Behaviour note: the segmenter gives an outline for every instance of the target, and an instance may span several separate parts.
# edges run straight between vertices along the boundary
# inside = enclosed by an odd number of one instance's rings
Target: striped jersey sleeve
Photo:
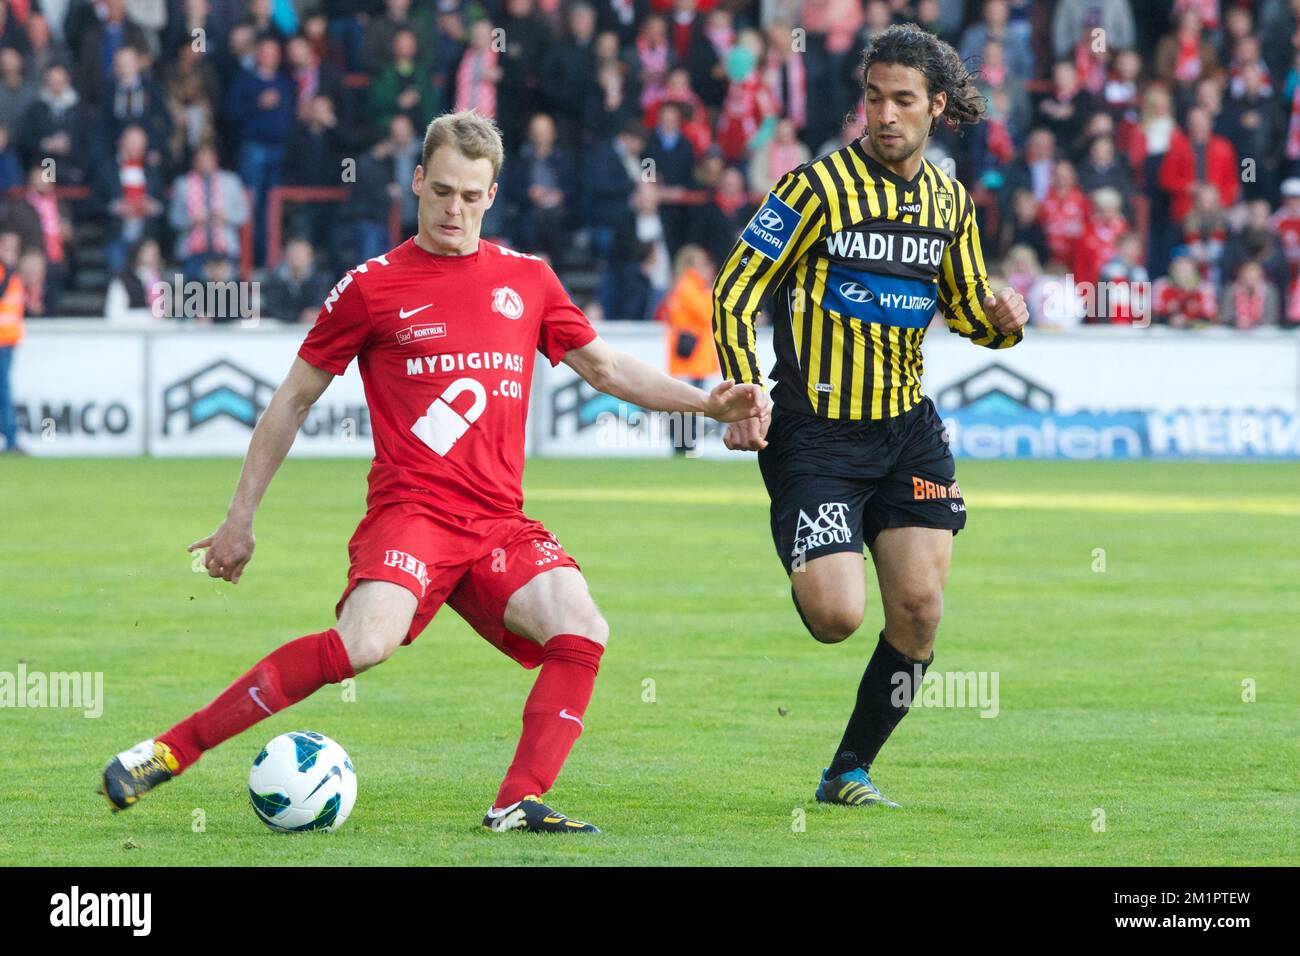
[[[956,233],[942,260],[938,284],[939,297],[945,319],[950,329],[977,344],[989,348],[998,349],[1012,347],[1023,339],[1023,329],[1010,334],[999,333],[985,315],[983,302],[990,294],[973,201],[968,191],[954,182],[959,192],[959,211]]]
[[[802,166],[785,174],[773,188],[734,244],[720,270],[713,287],[713,326],[715,342],[724,376],[742,383],[763,383],[755,348],[755,322],[761,301],[779,288],[793,266],[820,237],[825,218],[822,200],[807,176],[806,167]]]

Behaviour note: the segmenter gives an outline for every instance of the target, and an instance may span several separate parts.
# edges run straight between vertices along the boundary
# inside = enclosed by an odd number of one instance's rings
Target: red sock
[[[582,719],[591,696],[604,647],[582,636],[566,634],[553,637],[544,645],[541,670],[524,708],[522,733],[514,758],[495,801],[495,808],[504,808],[531,794],[541,795],[549,790],[583,728]]]
[[[336,629],[331,629],[321,633],[305,636],[283,645],[262,659],[209,704],[156,738],[169,746],[180,764],[177,775],[196,762],[203,752],[240,733],[265,718],[305,698],[325,684],[339,682],[354,675],[347,652]]]

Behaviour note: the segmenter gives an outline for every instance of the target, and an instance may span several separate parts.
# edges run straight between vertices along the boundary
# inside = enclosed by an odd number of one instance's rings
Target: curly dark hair
[[[895,64],[916,69],[925,76],[930,102],[940,92],[947,94],[947,104],[941,117],[953,127],[980,122],[986,110],[985,100],[975,86],[976,71],[969,69],[951,45],[912,24],[893,25],[873,39],[865,50],[860,64],[861,80],[865,88],[869,69],[874,64]],[[930,129],[934,133],[937,122]]]

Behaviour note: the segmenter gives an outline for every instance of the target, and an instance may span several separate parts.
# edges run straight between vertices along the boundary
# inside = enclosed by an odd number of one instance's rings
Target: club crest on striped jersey
[[[521,296],[514,290],[507,286],[502,286],[492,290],[492,310],[497,312],[509,319],[516,320],[523,316],[524,306]]]
[[[763,205],[754,215],[741,235],[741,239],[750,247],[770,259],[775,260],[780,258],[786,246],[793,238],[801,217],[793,208],[773,194],[769,194]]]

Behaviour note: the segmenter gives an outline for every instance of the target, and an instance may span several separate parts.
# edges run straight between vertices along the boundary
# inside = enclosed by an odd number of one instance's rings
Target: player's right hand
[[[768,446],[765,439],[771,419],[770,410],[762,416],[751,418],[729,424],[725,430],[723,439],[725,447],[731,450],[758,451]]]
[[[219,578],[237,584],[244,568],[252,556],[255,546],[255,539],[250,524],[233,522],[228,517],[213,534],[188,546],[190,552],[203,548],[207,549],[202,561],[210,577]]]

